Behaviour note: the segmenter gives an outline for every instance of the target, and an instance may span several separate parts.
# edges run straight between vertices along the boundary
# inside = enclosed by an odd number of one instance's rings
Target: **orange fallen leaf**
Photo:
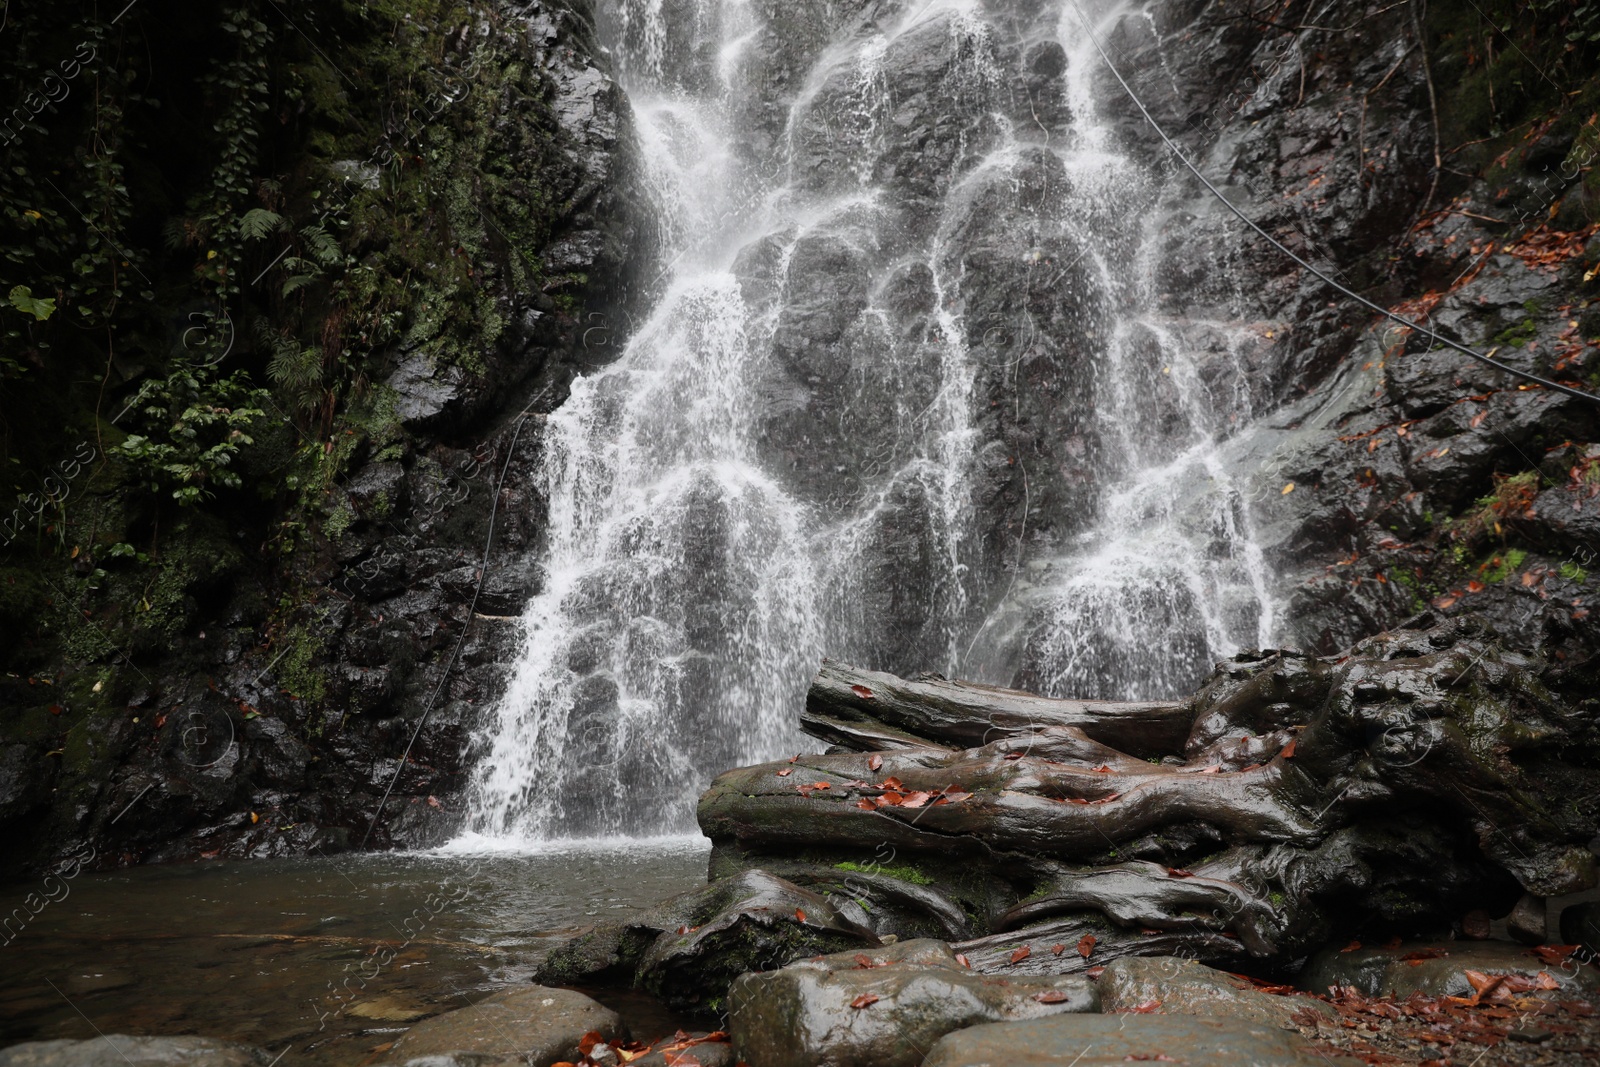
[[[885,790],[902,791],[905,789],[904,785],[897,777],[891,776],[882,782],[880,788]]]
[[[955,958],[960,965],[965,968],[970,968],[971,965],[969,959],[963,954],[957,954]]]
[[[1423,948],[1406,953],[1400,957],[1401,960],[1419,963],[1426,960],[1447,957],[1448,953],[1441,949],[1435,948]]]
[[[857,997],[852,1001],[850,1006],[854,1009],[864,1009],[879,1001],[880,997],[876,994],[866,993]]]
[[[869,770],[875,772],[879,770],[882,766],[883,761],[881,755],[874,754],[869,757],[868,764]]]
[[[1062,955],[1066,949],[1066,945],[1057,943],[1059,944],[1052,945],[1050,950],[1053,955],[1058,956]]]
[[[1358,950],[1362,947],[1362,943],[1358,940],[1354,940],[1340,950],[1341,953],[1346,953]]]
[[[1547,964],[1558,966],[1565,964],[1568,958],[1578,949],[1578,945],[1545,945],[1532,948],[1531,952],[1536,955]]]
[[[578,1045],[580,1053],[587,1057],[596,1045],[605,1044],[605,1039],[600,1032],[591,1030],[585,1033],[580,1037]]]
[[[874,692],[868,687],[857,684],[852,684],[851,691],[858,697],[864,699],[874,699]]]
[[[1052,1004],[1063,1003],[1069,999],[1069,993],[1059,990],[1049,990],[1035,994],[1033,999],[1042,1004]]]
[[[776,772],[777,777],[787,777],[793,773],[793,768],[786,768]]]
[[[1083,958],[1087,959],[1091,954],[1097,942],[1097,938],[1091,934],[1086,934],[1080,940],[1077,946],[1078,954]]]
[[[1014,965],[1031,956],[1031,947],[1026,945],[1019,948],[1013,952],[1010,958],[1010,964]]]
[[[801,908],[796,908],[794,914],[796,920],[801,923],[805,923],[807,920],[806,914]]]
[[[1294,758],[1297,742],[1297,737],[1290,740],[1286,746],[1280,751],[1280,756],[1285,759]]]
[[[1483,582],[1476,580],[1470,580],[1467,584],[1467,589],[1469,593],[1475,593],[1483,591],[1486,587]]]
[[[1472,999],[1474,1003],[1480,1002],[1485,996],[1489,996],[1502,991],[1500,987],[1506,983],[1507,975],[1489,975],[1483,972],[1469,969],[1462,972],[1475,991]]]
[[[878,806],[871,798],[861,798],[857,800],[856,805],[860,810],[871,811],[876,810]]]

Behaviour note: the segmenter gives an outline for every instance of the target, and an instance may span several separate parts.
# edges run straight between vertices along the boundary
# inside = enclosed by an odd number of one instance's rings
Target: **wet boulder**
[[[633,1067],[688,1067],[692,1063],[698,1063],[702,1067],[734,1067],[735,1059],[732,1046],[725,1033],[686,1032],[680,1031],[675,1035],[656,1041],[648,1050],[627,1062]]]
[[[111,1034],[83,1040],[58,1040],[27,1042],[0,1050],[0,1067],[172,1067],[199,1062],[209,1067],[265,1067],[271,1058],[258,1049],[238,1043],[205,1037],[158,1037]]]
[[[1415,993],[1433,996],[1473,996],[1485,977],[1506,976],[1530,981],[1532,989],[1518,989],[1519,994],[1557,993],[1566,994],[1600,988],[1600,974],[1557,951],[1547,950],[1545,955],[1524,946],[1502,941],[1448,941],[1432,943],[1406,943],[1393,948],[1325,949],[1313,956],[1299,977],[1298,985],[1317,994],[1337,985],[1348,985],[1367,995],[1392,995],[1401,999]]]
[[[1097,981],[1102,1010],[1108,1013],[1155,1010],[1167,1014],[1221,1016],[1240,1019],[1249,1023],[1276,1025],[1288,1029],[1296,1027],[1290,1017],[1309,1008],[1333,1016],[1321,1002],[1302,996],[1285,996],[1262,991],[1243,978],[1211,968],[1192,960],[1170,957],[1123,957],[1108,963]]]
[[[705,887],[673,898],[626,924],[599,924],[551,952],[535,976],[541,981],[556,983],[600,982],[637,985],[679,1009],[718,1008],[731,982],[745,972],[778,968],[803,957],[880,944],[876,933],[850,919],[825,898],[760,869],[752,869]]]
[[[963,966],[946,943],[918,940],[855,953],[847,952],[795,963],[776,971],[744,975],[733,984],[729,994],[730,1028],[739,1058],[762,1067],[916,1067],[933,1043],[951,1031],[981,1023],[1034,1018],[1063,1013],[1095,1011],[1097,1000],[1093,985],[1081,977],[1003,978],[978,974]]]
[[[1191,1067],[1237,1067],[1242,1064],[1270,1064],[1276,1067],[1355,1067],[1357,1060],[1331,1057],[1270,1024],[1253,1024],[1238,1020],[1169,1015],[1063,1015],[1051,1018],[976,1026],[947,1035],[932,1048],[922,1067],[987,1067],[996,1063],[1014,1067],[1117,1067],[1129,1061],[1179,1061]]]
[[[584,1035],[594,1031],[607,1041],[628,1040],[630,1033],[619,1015],[579,992],[536,986],[498,992],[471,1006],[439,1015],[417,1024],[395,1041],[388,1058],[392,1063],[407,1063],[426,1058],[445,1057],[476,1062],[483,1058],[512,1061],[536,1067],[581,1059],[580,1042]]]

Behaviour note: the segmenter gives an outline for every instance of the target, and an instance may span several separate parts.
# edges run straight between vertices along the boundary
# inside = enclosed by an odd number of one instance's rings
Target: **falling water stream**
[[[528,607],[508,690],[477,743],[472,822],[461,844],[692,832],[695,796],[718,770],[795,751],[794,715],[822,655],[902,672],[930,669],[1068,696],[1147,698],[1183,693],[1217,657],[1270,640],[1275,620],[1267,574],[1228,456],[1252,421],[1240,352],[1253,338],[1229,322],[1193,322],[1162,311],[1158,294],[1162,176],[1123,153],[1096,97],[1104,73],[1069,0],[928,0],[839,5],[813,0],[602,0],[598,20],[631,103],[665,251],[647,310],[618,362],[580,380],[546,425],[542,477],[551,515],[542,589]],[[1096,9],[1102,35],[1116,12]]]

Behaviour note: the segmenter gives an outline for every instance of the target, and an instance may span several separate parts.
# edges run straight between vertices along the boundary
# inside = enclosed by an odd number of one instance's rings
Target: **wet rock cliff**
[[[167,167],[151,131],[227,108],[213,69],[186,66],[158,42],[145,69],[127,46],[157,37],[162,10],[112,26],[85,11],[83,24],[58,30],[25,20],[9,39],[41,56],[71,30],[98,44],[98,77],[149,78],[142,95],[129,95],[109,162],[133,176],[111,238],[127,248],[152,290],[109,309],[64,281],[54,316],[11,328],[5,391],[11,462],[26,469],[0,572],[5,671],[0,683],[0,815],[8,870],[91,844],[102,863],[319,851],[435,841],[459,789],[465,721],[496,691],[513,621],[537,579],[529,563],[540,539],[539,426],[580,370],[611,358],[615,312],[652,245],[648,221],[631,201],[636,163],[627,109],[583,4],[536,4],[396,5],[394,11],[230,11],[194,34],[229,32],[253,82],[230,139],[204,139]],[[39,184],[30,170],[70,156],[88,121],[70,97],[7,143],[13,185]],[[10,218],[7,239],[40,247],[31,268],[8,268],[7,284],[46,275],[57,235],[31,233],[56,219]],[[240,194],[218,205],[181,168],[221,175],[237,152]],[[64,219],[58,253],[98,268],[75,219]],[[86,396],[51,360],[101,361]],[[77,336],[65,319],[81,311],[102,333]],[[225,259],[209,289],[188,279]],[[208,38],[180,43],[234,54]]]
[[[832,654],[902,674],[948,670],[1062,697],[1152,699],[1189,694],[1228,649],[1276,643],[1327,656],[1426,612],[1481,615],[1506,647],[1549,663],[1544,682],[1586,716],[1599,632],[1591,615],[1600,524],[1600,406],[1483,365],[1359,304],[1338,285],[1523,371],[1600,393],[1600,193],[1594,39],[1582,8],[1539,2],[1509,31],[1467,4],[1154,2],[1120,11],[1037,0],[997,0],[916,20],[915,4],[754,3],[734,65],[697,4],[666,3],[653,24],[606,3],[593,16],[620,56],[653,56],[655,87],[710,95],[732,64],[749,87],[729,107],[730,144],[753,205],[775,190],[815,211],[741,241],[731,269],[755,344],[736,426],[784,499],[838,535],[804,595],[824,606]],[[8,454],[28,474],[0,587],[7,640],[0,803],[13,864],[32,863],[87,837],[113,862],[433,842],[459,817],[463,744],[511,661],[515,617],[541,587],[545,497],[539,428],[576,373],[609,363],[631,314],[646,312],[659,235],[625,101],[586,7],[539,3],[393,10],[383,28],[328,16],[329,60],[286,23],[237,18],[217,27],[238,59],[176,79],[109,46],[139,28],[85,22],[86,40],[163,102],[185,99],[238,143],[188,149],[155,139],[148,99],[125,98],[127,137],[108,155],[74,96],[27,111],[12,143],[8,202],[47,204],[45,123],[88,144],[68,196],[100,195],[152,296],[107,305],[104,291],[124,269],[62,204],[8,216],[8,244],[43,252],[7,262],[8,315]],[[763,609],[725,507],[709,492],[682,502],[681,570],[662,594],[696,664],[723,663],[742,646],[721,622]],[[709,668],[680,678],[684,716],[738,689]],[[34,27],[30,53],[73,53],[73,33]],[[1163,144],[1156,125],[1251,223],[1248,227]],[[61,325],[66,315],[124,329],[115,345]],[[69,279],[78,261],[109,279],[95,287]],[[600,594],[585,621],[621,618]],[[23,101],[43,71],[18,66]],[[251,106],[229,110],[228,77]]]

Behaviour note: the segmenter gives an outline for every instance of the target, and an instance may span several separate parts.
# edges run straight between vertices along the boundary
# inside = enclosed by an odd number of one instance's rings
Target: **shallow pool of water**
[[[708,843],[698,838],[642,843],[598,843],[531,854],[374,854],[280,861],[210,862],[78,875],[20,929],[13,920],[0,953],[0,1043],[114,1033],[213,1036],[259,1045],[288,1064],[354,1065],[368,1060],[418,1018],[468,1004],[499,987],[527,981],[536,964],[561,936],[598,919],[620,917],[705,882]],[[636,1028],[669,1028],[673,1021],[637,999],[615,1004]],[[14,916],[39,884],[0,886],[0,906]]]

